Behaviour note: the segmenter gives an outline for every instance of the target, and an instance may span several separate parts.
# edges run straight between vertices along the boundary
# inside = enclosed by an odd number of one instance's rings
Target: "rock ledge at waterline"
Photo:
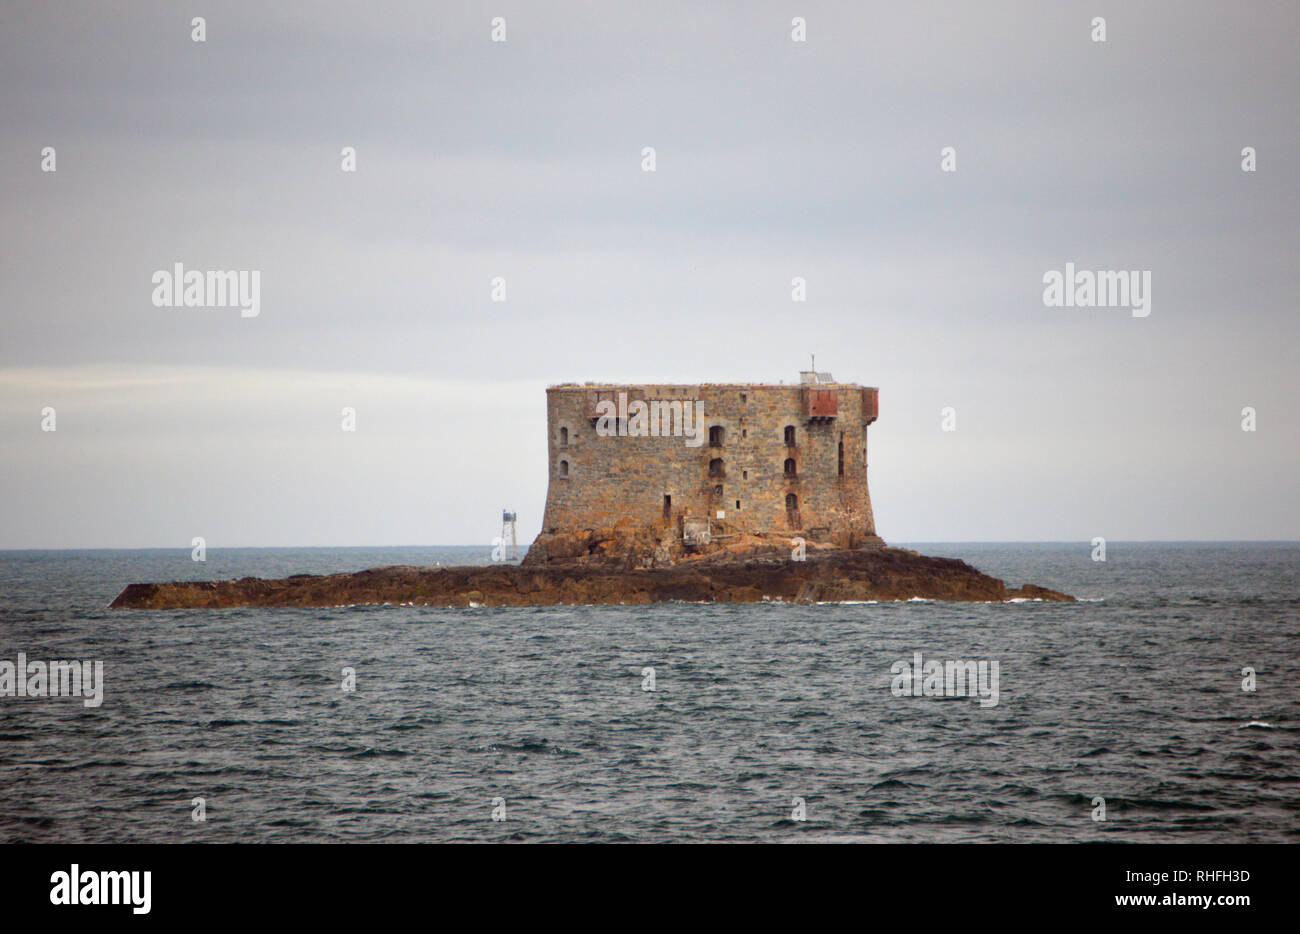
[[[323,607],[366,604],[402,604],[442,606],[618,605],[671,601],[747,603],[767,600],[803,603],[880,600],[934,599],[943,601],[1074,600],[1072,596],[1030,584],[1015,589],[957,559],[925,556],[912,551],[880,545],[851,549],[808,549],[805,561],[791,560],[789,547],[749,548],[741,554],[726,552],[661,567],[629,568],[576,561],[535,566],[496,565],[447,567],[392,566],[332,575],[300,575],[268,580],[250,577],[237,580],[130,584],[111,602],[111,608],[158,609],[242,607]]]

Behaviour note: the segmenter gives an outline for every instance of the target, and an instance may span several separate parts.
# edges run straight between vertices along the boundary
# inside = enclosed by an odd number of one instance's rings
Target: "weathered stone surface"
[[[877,416],[877,389],[852,383],[806,384],[563,384],[547,388],[549,482],[541,535],[547,559],[529,553],[530,564],[578,556],[565,551],[566,542],[545,537],[585,529],[664,528],[680,543],[685,519],[700,520],[716,535],[722,527],[738,533],[781,532],[848,548],[877,541],[867,479],[867,435]],[[645,419],[655,434],[637,436],[635,418],[613,420],[614,434],[603,433],[594,412],[599,401],[651,406],[659,417]],[[675,403],[677,414],[691,412],[686,434],[671,413]],[[697,447],[687,435],[698,428]]]
[[[327,576],[299,575],[277,580],[253,578],[216,582],[182,582],[128,585],[110,606],[114,608],[143,609],[208,608],[243,606],[286,607],[321,607],[360,604],[406,604],[440,606],[503,606],[569,604],[641,604],[666,601],[717,602],[797,601],[802,603],[923,598],[959,601],[1002,601],[1013,599],[1074,600],[1065,594],[1032,585],[1014,589],[956,559],[928,557],[906,550],[881,546],[850,550],[838,549],[809,550],[806,562],[790,561],[788,551],[779,556],[718,554],[665,567],[621,569],[579,565],[532,567],[504,565],[436,568],[397,566]]]

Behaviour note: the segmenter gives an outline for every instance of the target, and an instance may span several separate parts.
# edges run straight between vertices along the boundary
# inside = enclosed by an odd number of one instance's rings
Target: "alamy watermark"
[[[185,270],[182,263],[176,262],[172,270],[157,270],[150,279],[154,287],[152,302],[155,307],[238,307],[243,318],[257,317],[260,313],[260,270],[207,271]]]
[[[1044,285],[1043,302],[1046,307],[1108,307],[1131,308],[1132,317],[1148,317],[1151,311],[1151,270],[1076,270],[1074,263],[1067,262],[1064,271],[1048,270],[1041,279]]]
[[[85,708],[98,707],[103,703],[103,660],[85,661],[76,660],[28,661],[25,653],[19,652],[16,663],[8,660],[0,660],[0,697],[82,697]]]
[[[78,863],[73,863],[68,871],[55,871],[50,878],[51,883],[50,902],[55,905],[129,905],[136,915],[148,914],[151,909],[151,871],[105,871],[81,870]]]
[[[683,437],[687,447],[701,447],[705,439],[705,419],[704,406],[702,400],[628,400],[627,392],[619,392],[617,403],[609,399],[599,401],[595,407],[597,436],[605,437]]]
[[[911,662],[901,659],[891,665],[890,672],[895,675],[891,682],[890,690],[894,696],[931,697],[979,697],[979,705],[986,708],[996,706],[999,701],[1000,664],[997,660],[974,660],[923,661],[922,652],[915,651]]]

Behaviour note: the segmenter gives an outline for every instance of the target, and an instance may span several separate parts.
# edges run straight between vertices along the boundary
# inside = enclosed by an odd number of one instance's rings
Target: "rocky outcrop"
[[[882,545],[850,550],[808,546],[806,561],[792,561],[789,546],[775,543],[725,546],[704,555],[651,567],[628,566],[628,553],[592,551],[563,557],[549,552],[544,561],[530,552],[528,564],[429,568],[398,566],[324,576],[300,575],[274,580],[247,578],[226,581],[131,584],[109,605],[113,608],[144,609],[211,608],[242,606],[287,607],[320,607],[361,604],[405,604],[439,606],[509,606],[567,604],[641,604],[669,601],[745,603],[772,600],[805,603],[841,601],[929,599],[957,601],[1004,601],[1012,599],[1071,601],[1074,597],[1033,585],[1013,589],[957,559],[932,557]],[[650,549],[652,566],[659,542]]]
[[[685,563],[709,564],[738,562],[752,559],[781,561],[790,559],[794,542],[802,540],[807,554],[828,554],[842,549],[810,533],[750,531],[719,520],[711,520],[708,544],[688,545],[675,527],[637,525],[628,520],[610,527],[546,531],[537,536],[522,563],[525,567],[567,566],[593,569],[618,570],[663,568]],[[862,544],[863,549],[884,546],[883,540],[873,537]]]

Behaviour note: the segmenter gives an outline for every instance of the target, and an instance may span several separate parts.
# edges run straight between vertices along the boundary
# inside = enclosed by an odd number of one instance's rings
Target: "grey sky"
[[[886,540],[1300,539],[1300,423],[1295,362],[1300,345],[1297,180],[1300,10],[1293,3],[1185,4],[542,3],[232,4],[7,4],[0,14],[0,244],[0,517],[0,547],[177,546],[201,534],[210,546],[487,543],[511,506],[527,539],[537,532],[546,487],[544,385],[565,381],[793,381],[815,351],[819,369],[881,388],[881,417],[871,431],[871,493]],[[243,320],[235,308],[154,308],[150,275],[179,261],[192,269],[260,269],[262,314]],[[1087,269],[1151,269],[1152,313],[1142,320],[1119,308],[1045,308],[1041,276],[1070,262]],[[340,171],[341,147],[357,148],[358,172]],[[793,276],[808,279],[808,302],[789,300]],[[357,408],[358,431],[340,431],[341,407]],[[807,19],[807,43],[790,41],[791,17]],[[42,147],[57,148],[57,173],[40,171]],[[1092,17],[1107,17],[1107,42],[1090,41]],[[942,147],[957,148],[957,172],[940,172]],[[56,407],[58,431],[41,432],[41,407]],[[191,42],[191,17],[207,18],[207,42]],[[506,17],[508,41],[490,42],[492,17]],[[1257,148],[1258,172],[1241,172],[1242,147]],[[507,302],[489,301],[492,277],[507,279]],[[641,147],[656,147],[657,172],[641,172]],[[956,407],[957,432],[940,431],[942,407]],[[1246,405],[1258,410],[1257,432],[1239,428]]]

